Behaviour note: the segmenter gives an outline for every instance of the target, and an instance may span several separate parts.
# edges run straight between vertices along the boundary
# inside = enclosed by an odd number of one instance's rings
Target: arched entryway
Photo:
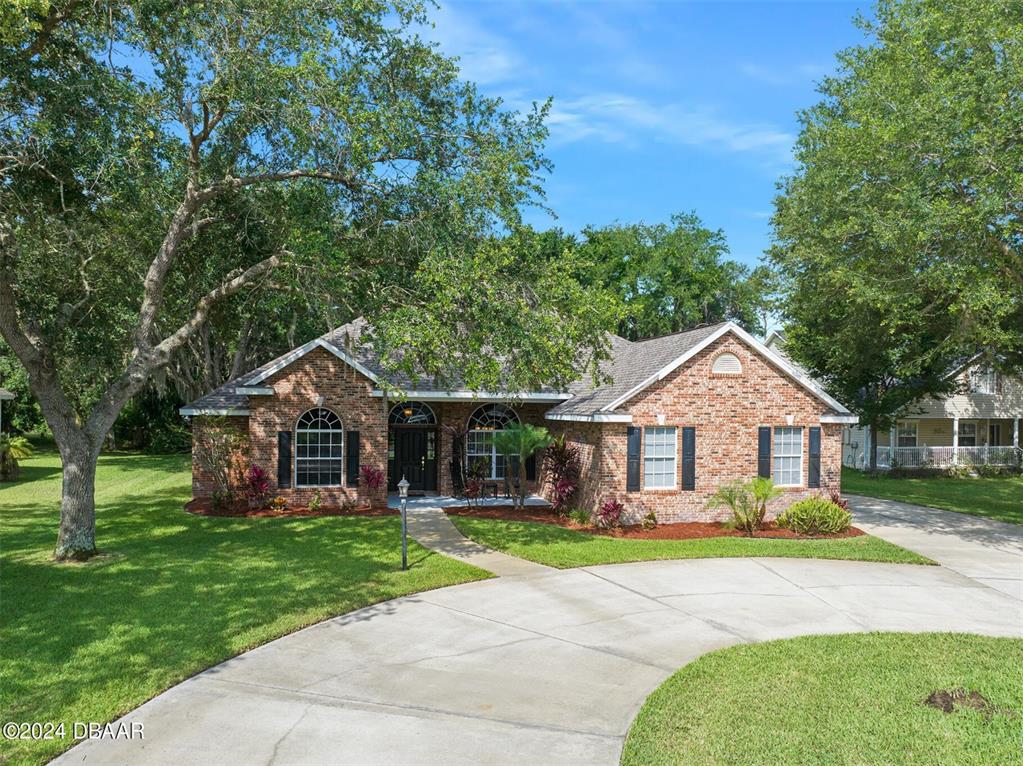
[[[436,415],[425,402],[398,402],[390,411],[388,421],[388,491],[396,491],[403,474],[410,484],[410,491],[432,492],[437,490],[437,462],[438,440]]]

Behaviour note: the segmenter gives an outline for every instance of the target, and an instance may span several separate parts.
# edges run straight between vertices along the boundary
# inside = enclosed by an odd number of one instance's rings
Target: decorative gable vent
[[[715,358],[712,368],[712,372],[716,374],[742,374],[742,369],[741,362],[737,356],[731,353],[725,353],[721,354]]]

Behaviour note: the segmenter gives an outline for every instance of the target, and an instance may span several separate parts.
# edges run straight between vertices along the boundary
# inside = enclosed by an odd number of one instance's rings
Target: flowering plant
[[[257,465],[253,464],[249,469],[246,475],[246,494],[252,507],[261,507],[263,506],[270,491],[270,477],[267,471]]]
[[[604,501],[598,508],[595,514],[595,519],[598,526],[605,528],[616,528],[620,526],[624,507],[622,503],[612,498]]]
[[[380,487],[383,483],[385,479],[385,474],[383,470],[369,465],[362,465],[360,468],[360,483],[369,490],[374,490]]]

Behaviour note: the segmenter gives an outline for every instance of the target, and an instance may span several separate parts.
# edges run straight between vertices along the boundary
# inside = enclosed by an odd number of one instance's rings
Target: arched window
[[[473,413],[468,422],[468,431],[466,443],[466,454],[467,464],[470,469],[475,465],[482,463],[487,466],[486,478],[501,479],[505,477],[505,457],[497,452],[493,437],[494,431],[504,429],[509,423],[519,423],[518,417],[512,409],[502,404],[487,404],[480,407]]]
[[[297,487],[341,486],[344,473],[343,452],[344,432],[340,418],[333,412],[325,408],[314,408],[304,413],[299,419],[296,426],[295,483]]]
[[[436,425],[436,418],[431,408],[426,404],[419,402],[402,402],[392,408],[389,415],[389,423],[396,425]]]
[[[733,374],[737,375],[742,373],[742,367],[739,358],[734,354],[726,352],[716,357],[712,366],[712,372],[716,374]]]

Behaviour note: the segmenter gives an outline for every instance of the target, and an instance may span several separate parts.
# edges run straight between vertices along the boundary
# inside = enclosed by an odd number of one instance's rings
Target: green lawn
[[[894,766],[949,764],[961,766],[1021,763],[1021,722],[1023,718],[1023,641],[956,634],[877,634],[817,636],[733,647],[708,654],[678,671],[646,700],[628,735],[622,759],[623,766],[682,764],[689,766],[795,766],[883,764]],[[998,709],[991,715],[964,709],[948,714],[922,703],[934,690],[958,688],[980,692]]]
[[[884,475],[874,478],[859,470],[843,468],[842,477],[842,490],[847,493],[896,500],[980,516],[1023,525],[1023,476],[988,478],[892,478]]]
[[[58,522],[60,465],[52,451],[25,462],[22,480],[14,485],[0,485],[0,527],[2,578],[0,706],[3,721],[106,721],[128,711],[164,689],[226,658],[317,621],[400,595],[487,577],[488,573],[433,553],[410,542],[410,571],[400,571],[400,523],[397,517],[348,517],[241,519],[195,517],[181,510],[191,491],[187,457],[115,455],[102,458],[97,480],[98,542],[105,555],[86,564],[57,564],[50,561]],[[73,743],[0,740],[0,763],[39,764]]]
[[[516,556],[559,568],[649,560],[724,557],[785,557],[856,560],[924,564],[934,563],[928,559],[872,536],[827,540],[752,539],[737,537],[725,537],[678,541],[619,539],[593,535],[549,524],[485,519],[461,516],[449,516],[451,520],[464,535],[484,545]]]

